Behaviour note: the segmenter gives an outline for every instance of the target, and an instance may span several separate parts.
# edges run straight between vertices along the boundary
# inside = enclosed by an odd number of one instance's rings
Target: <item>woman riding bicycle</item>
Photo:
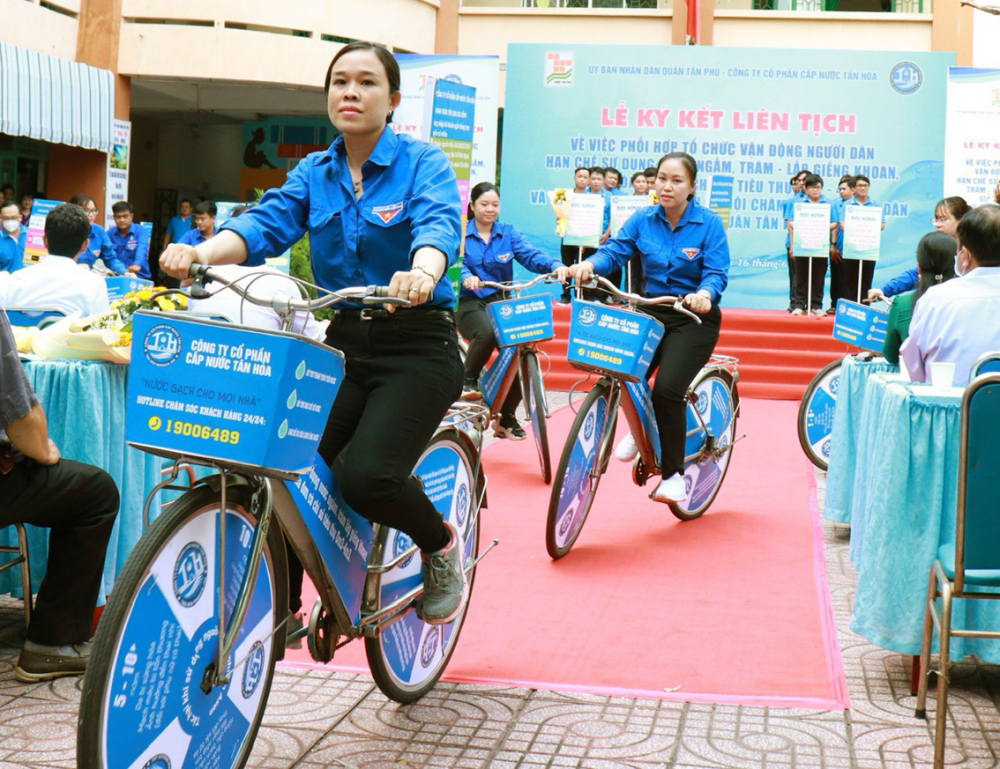
[[[498,187],[490,182],[481,182],[471,189],[464,257],[462,265],[462,285],[456,316],[458,329],[469,343],[465,364],[465,380],[463,398],[474,398],[480,395],[480,374],[497,345],[496,340],[486,309],[488,304],[506,298],[504,292],[495,288],[482,286],[483,281],[506,282],[512,281],[514,260],[533,272],[541,274],[556,272],[559,279],[565,282],[568,271],[560,260],[547,257],[529,243],[525,237],[512,225],[499,222],[500,202]],[[495,427],[498,436],[522,441],[527,436],[515,417],[515,410],[521,399],[521,388],[515,384],[499,409],[500,417]]]
[[[721,314],[718,303],[727,284],[730,261],[729,247],[721,217],[698,203],[694,196],[697,163],[688,153],[672,152],[659,159],[654,187],[659,203],[633,213],[616,238],[612,238],[591,257],[569,269],[571,276],[584,283],[595,274],[606,275],[627,262],[636,253],[640,254],[648,296],[681,295],[685,307],[702,316],[702,324],[667,307],[646,306],[640,310],[652,315],[664,325],[664,335],[651,368],[658,367],[651,394],[661,445],[661,482],[650,497],[663,503],[682,501],[686,493],[683,471],[686,430],[686,391],[710,357],[720,334]],[[630,434],[617,446],[615,457],[624,462],[632,461],[639,450]]]
[[[343,302],[331,322],[325,342],[346,355],[346,374],[331,411],[318,452],[336,473],[345,501],[364,517],[407,533],[422,550],[425,591],[421,611],[426,622],[447,623],[461,610],[466,594],[461,542],[424,492],[412,470],[448,408],[461,394],[462,373],[453,314],[455,296],[445,272],[457,259],[461,236],[459,192],[454,172],[442,150],[394,132],[388,125],[401,99],[399,66],[392,54],[381,45],[359,42],[345,46],[334,56],[327,73],[325,87],[329,117],[341,134],[326,151],[311,153],[292,170],[282,188],[269,190],[258,205],[225,224],[216,236],[195,248],[171,244],[160,259],[163,270],[176,277],[186,277],[190,264],[263,263],[265,255],[283,252],[309,232],[313,274],[318,284],[329,291],[357,285],[388,285],[390,295],[410,300],[410,309],[371,309]],[[291,609],[297,610],[295,572],[291,573]]]

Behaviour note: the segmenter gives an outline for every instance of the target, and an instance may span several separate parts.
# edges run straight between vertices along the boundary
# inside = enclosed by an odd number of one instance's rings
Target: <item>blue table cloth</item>
[[[62,456],[101,467],[112,476],[121,493],[121,509],[108,547],[102,596],[109,594],[114,581],[142,532],[142,508],[148,492],[160,481],[160,459],[127,446],[125,440],[125,423],[128,367],[120,364],[64,360],[42,360],[25,362],[25,370],[46,412],[50,436],[60,449]],[[48,554],[48,530],[27,526],[33,586],[36,591],[45,573]],[[20,571],[15,569],[0,574],[0,592],[13,592],[20,596]],[[16,544],[16,535],[12,526],[0,533],[5,543]]]
[[[852,497],[854,493],[858,451],[858,437],[862,427],[862,411],[864,404],[865,384],[871,375],[879,373],[898,373],[898,366],[879,358],[868,360],[848,355],[841,367],[831,439],[831,446],[825,496],[824,519],[846,524],[851,521]]]
[[[961,388],[943,394],[925,385],[905,383],[883,372],[867,379],[858,439],[851,512],[852,559],[859,574],[850,629],[878,646],[909,655],[920,654],[929,572],[941,544],[954,541],[960,433]],[[979,628],[1000,627],[1000,604],[985,601],[973,602],[956,601],[955,627]],[[987,661],[1000,662],[1000,641],[952,638],[953,660],[972,653]]]

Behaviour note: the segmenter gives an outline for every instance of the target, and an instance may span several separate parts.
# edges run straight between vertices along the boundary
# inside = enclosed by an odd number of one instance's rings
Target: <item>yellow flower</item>
[[[187,297],[183,295],[174,295],[173,301],[180,307],[186,310],[188,305],[187,301]]]
[[[151,300],[152,290],[148,288],[144,288],[138,292],[137,297],[139,301],[145,302]]]
[[[164,297],[157,297],[156,301],[160,309],[164,311],[173,311],[177,309],[173,302],[168,299]]]

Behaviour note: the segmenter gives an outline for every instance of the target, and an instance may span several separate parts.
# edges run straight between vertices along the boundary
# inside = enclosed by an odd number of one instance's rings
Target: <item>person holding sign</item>
[[[840,269],[844,288],[844,297],[860,302],[862,297],[866,297],[871,288],[879,247],[877,233],[869,232],[868,219],[874,220],[874,215],[862,221],[857,217],[852,217],[849,212],[850,208],[856,206],[881,208],[880,204],[869,198],[870,180],[866,175],[856,175],[854,185],[854,196],[837,209],[839,230],[844,232],[844,239],[838,248],[844,260]],[[878,233],[885,229],[885,222],[881,218],[879,210]],[[847,220],[852,219],[852,226],[847,226]],[[856,238],[863,238],[865,242],[861,244]]]
[[[513,280],[513,268],[515,260],[530,271],[540,274],[555,272],[561,281],[566,282],[568,270],[560,260],[547,257],[535,247],[512,225],[499,222],[500,202],[498,187],[490,182],[481,182],[471,189],[462,272],[462,284],[456,316],[458,329],[470,343],[465,362],[464,398],[480,398],[480,375],[497,345],[486,307],[490,303],[507,298],[499,289],[481,286],[483,281],[504,282]],[[527,435],[515,417],[515,410],[521,399],[521,386],[513,385],[499,410],[498,434],[502,437],[522,441]]]
[[[557,234],[564,238],[567,225],[569,207],[573,196],[586,194],[589,188],[590,170],[586,167],[577,167],[574,173],[574,187],[573,191],[565,190],[558,190],[549,193],[557,219]],[[568,267],[574,264],[588,254],[583,253],[578,246],[561,242],[560,253],[562,263]],[[568,287],[565,287],[560,299],[561,303],[569,303],[571,298]],[[593,253],[593,249],[589,249],[589,253]]]
[[[82,207],[87,215],[91,225],[91,231],[87,250],[80,256],[78,263],[91,269],[98,259],[101,259],[106,268],[115,273],[124,275],[128,272],[125,264],[117,258],[113,245],[105,229],[96,223],[99,212],[98,208],[92,197],[84,193],[78,193],[71,198],[69,202]]]
[[[838,226],[832,217],[831,206],[823,200],[823,180],[818,174],[809,173],[804,179],[805,201],[798,201],[793,204],[793,218],[789,222],[789,228],[792,238],[791,253],[795,261],[796,284],[794,293],[792,314],[800,316],[807,313],[817,316],[824,316],[821,305],[832,231]]]
[[[408,534],[422,551],[424,595],[420,612],[427,623],[450,622],[466,602],[467,588],[461,562],[462,538],[443,520],[412,471],[447,409],[461,395],[463,374],[453,313],[455,297],[446,269],[457,260],[461,240],[460,197],[456,175],[441,148],[394,132],[388,124],[401,100],[399,64],[387,48],[360,41],[341,47],[331,62],[325,80],[328,114],[340,134],[327,150],[310,153],[291,170],[283,187],[266,192],[259,204],[223,224],[216,236],[194,247],[171,243],[161,258],[161,268],[173,277],[186,278],[192,263],[262,265],[266,256],[283,252],[309,232],[313,273],[319,286],[332,291],[351,286],[387,285],[391,296],[408,299],[412,307],[394,310],[342,303],[330,325],[325,343],[345,353],[346,372],[318,450],[338,479],[344,499],[360,515]]]
[[[686,433],[686,390],[711,356],[719,336],[721,322],[720,297],[727,285],[731,254],[721,216],[700,205],[695,197],[697,161],[687,153],[671,152],[660,159],[654,186],[659,205],[645,207],[632,215],[615,238],[610,239],[595,255],[570,269],[570,276],[584,283],[597,274],[606,275],[629,260],[635,252],[640,253],[649,296],[681,296],[686,307],[702,316],[701,324],[666,307],[651,306],[642,308],[664,325],[665,332],[650,369],[657,369],[651,395],[661,443],[661,482],[650,497],[664,503],[682,500],[686,494],[683,468]],[[623,462],[632,462],[638,450],[630,434],[617,446],[615,456]]]

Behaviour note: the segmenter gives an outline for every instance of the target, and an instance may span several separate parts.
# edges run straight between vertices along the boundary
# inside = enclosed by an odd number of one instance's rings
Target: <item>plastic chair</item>
[[[921,676],[915,716],[924,719],[929,675],[937,673],[937,706],[935,732],[935,769],[943,767],[947,716],[948,674],[951,637],[1000,638],[1000,630],[958,629],[952,627],[953,599],[1000,599],[1000,509],[996,500],[996,479],[1000,473],[1000,449],[995,438],[1000,434],[1000,373],[982,375],[967,386],[962,400],[960,449],[955,540],[940,547],[930,575],[921,660]],[[939,669],[930,670],[931,645],[934,627],[938,630],[940,640]],[[942,600],[939,613],[936,601],[939,596]]]
[[[0,553],[9,554],[17,554],[17,557],[3,563],[0,567],[0,573],[21,564],[22,589],[24,594],[24,609],[26,625],[30,625],[32,609],[32,593],[30,567],[27,536],[23,523],[13,524],[17,532],[18,546],[0,545]]]
[[[992,373],[1000,373],[1000,351],[984,353],[973,365],[971,371],[970,380],[975,378],[981,374]]]
[[[66,313],[62,309],[39,307],[30,307],[20,308],[12,307],[5,310],[9,321],[12,326],[37,326],[41,329],[65,317]]]

